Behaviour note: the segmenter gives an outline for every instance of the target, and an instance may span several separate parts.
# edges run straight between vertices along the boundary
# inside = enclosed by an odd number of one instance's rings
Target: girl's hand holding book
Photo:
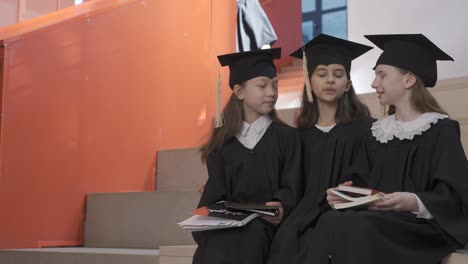
[[[395,192],[386,195],[390,198],[385,200],[377,202],[371,207],[369,209],[375,210],[394,211],[403,212],[401,211],[407,212],[405,211],[412,212],[418,212],[419,208],[417,200],[414,194],[409,192]]]
[[[331,188],[327,190],[327,200],[329,204],[329,205],[333,207],[334,204],[340,203],[347,202],[347,201],[340,197],[334,194],[331,190],[336,188]],[[351,186],[352,186],[352,181],[349,181],[342,184],[340,185]]]
[[[277,208],[279,209],[279,212],[277,216],[263,216],[262,218],[267,221],[275,225],[277,225],[281,223],[283,218],[283,208],[281,202],[277,201],[269,201],[271,202],[266,202],[266,206]]]

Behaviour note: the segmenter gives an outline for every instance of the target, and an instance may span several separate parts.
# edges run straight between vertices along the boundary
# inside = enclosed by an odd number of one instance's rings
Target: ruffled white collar
[[[431,124],[436,124],[439,119],[444,119],[449,117],[446,115],[434,112],[428,112],[422,114],[416,119],[412,121],[406,122],[395,120],[395,115],[391,115],[384,118],[380,119],[373,123],[371,128],[372,134],[377,140],[382,143],[386,143],[394,139],[395,137],[401,140],[407,139],[412,140],[416,135],[420,135],[431,127]]]

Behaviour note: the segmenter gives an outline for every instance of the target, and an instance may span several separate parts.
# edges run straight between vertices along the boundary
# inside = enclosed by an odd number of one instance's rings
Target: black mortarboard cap
[[[351,61],[372,49],[372,47],[354,42],[338,38],[324,34],[321,34],[308,42],[305,46],[300,48],[291,54],[291,56],[302,59],[304,49],[307,57],[307,66],[309,73],[312,73],[318,65],[340,64],[344,66],[349,77],[350,77]]]
[[[422,34],[390,34],[386,35],[366,35],[364,36],[372,42],[383,51],[376,63],[375,67],[380,64],[388,65],[400,68],[412,72],[422,80],[426,87],[434,87],[437,81],[437,60],[452,60],[454,59],[443,51]]]
[[[275,48],[271,49],[267,49],[243,52],[228,54],[217,56],[221,66],[229,66],[230,71],[229,82],[231,89],[237,84],[241,84],[250,79],[261,76],[272,78],[276,77],[276,68],[273,62],[274,59],[279,59],[281,56],[281,48]]]

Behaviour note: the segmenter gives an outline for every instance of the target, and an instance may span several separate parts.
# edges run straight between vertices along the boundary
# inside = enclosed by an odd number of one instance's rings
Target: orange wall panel
[[[44,21],[45,17],[5,29],[9,38],[5,40],[5,66],[1,89],[2,95],[0,154],[0,210],[5,217],[0,217],[0,248],[33,247],[40,245],[53,245],[52,240],[74,245],[82,240],[85,194],[92,192],[146,191],[154,190],[156,152],[161,149],[198,146],[210,131],[215,104],[216,77],[219,67],[215,55],[235,51],[236,4],[234,0],[189,0],[177,1],[142,0],[138,1],[113,1],[126,3],[101,12],[79,13],[92,6],[92,2],[50,15],[50,19],[60,17],[60,22],[47,21],[44,28],[31,30],[22,28]],[[227,83],[227,70],[223,68],[224,102],[230,93]],[[65,12],[81,14],[68,19],[63,19]],[[23,33],[18,35],[10,34],[16,30]]]

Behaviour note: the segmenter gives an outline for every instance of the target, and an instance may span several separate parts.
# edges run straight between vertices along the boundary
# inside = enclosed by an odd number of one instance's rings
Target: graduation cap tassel
[[[219,71],[218,70],[217,85],[217,96],[216,101],[217,105],[216,107],[215,122],[214,126],[215,128],[219,128],[223,126],[223,121],[221,105],[222,86],[221,85],[221,75]]]
[[[306,88],[306,92],[308,100],[308,101],[312,103],[313,101],[312,91],[309,76],[307,66],[307,59],[306,54],[304,48],[303,51],[303,71],[305,84]]]

